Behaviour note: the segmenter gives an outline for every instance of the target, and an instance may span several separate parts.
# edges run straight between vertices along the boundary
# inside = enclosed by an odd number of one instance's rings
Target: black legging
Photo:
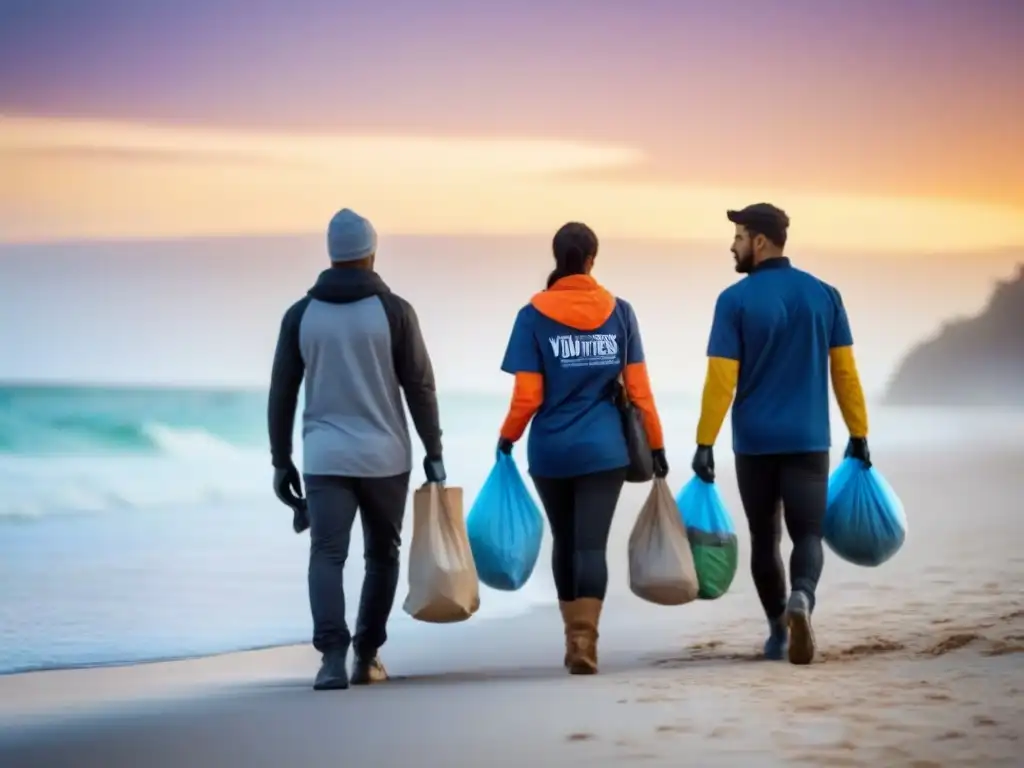
[[[553,535],[552,568],[559,601],[566,602],[581,598],[595,598],[603,600],[607,591],[608,574],[606,552],[611,524],[626,474],[626,468],[567,478],[532,477],[546,513]]]
[[[827,501],[829,455],[826,451],[813,453],[736,456],[737,480],[751,535],[751,572],[764,610],[769,619],[776,619],[784,613],[786,604],[786,578],[779,547],[781,536],[779,505],[783,508],[786,527],[793,545],[790,562],[790,581],[793,589],[807,593],[813,608],[815,592],[823,568],[822,527]]]

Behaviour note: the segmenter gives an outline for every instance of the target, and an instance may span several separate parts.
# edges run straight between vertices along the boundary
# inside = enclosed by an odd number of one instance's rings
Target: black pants
[[[566,602],[581,598],[595,598],[603,600],[606,594],[608,577],[606,553],[611,524],[626,475],[626,468],[567,478],[532,477],[546,513],[553,535],[552,568],[559,601]]]
[[[785,572],[779,548],[781,537],[780,504],[788,533],[793,545],[790,563],[790,580],[792,589],[806,592],[813,607],[815,591],[823,568],[822,526],[827,500],[829,457],[827,452],[765,455],[736,455],[737,480],[751,535],[751,572],[764,610],[769,619],[778,618],[785,612],[787,596]]]
[[[409,472],[397,476],[384,478],[350,478],[334,476],[306,475],[305,481],[310,523],[310,556],[308,574],[309,598],[314,628],[313,645],[318,651],[348,650],[353,641],[347,624],[343,577],[353,524],[358,510],[362,523],[364,543],[365,572],[354,640],[355,654],[372,656],[386,641],[386,626],[394,601],[399,578],[399,553],[401,534],[409,487]]]

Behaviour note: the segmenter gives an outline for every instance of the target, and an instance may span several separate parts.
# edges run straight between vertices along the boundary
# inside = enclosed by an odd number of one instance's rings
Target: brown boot
[[[565,645],[565,651],[563,664],[566,669],[570,668],[572,643],[570,639],[573,614],[573,602],[560,601],[559,605],[564,627]]]
[[[570,662],[570,641],[569,643],[570,632],[571,602],[559,601],[559,605],[560,611],[563,621],[565,640],[565,651],[563,663],[564,667],[568,669]]]
[[[598,670],[597,647],[599,620],[602,608],[602,601],[592,598],[581,598],[570,602],[561,603],[566,635],[566,648],[565,665],[571,674],[595,674]]]

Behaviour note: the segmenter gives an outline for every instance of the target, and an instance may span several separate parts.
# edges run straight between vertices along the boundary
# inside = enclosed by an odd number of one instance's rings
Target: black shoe
[[[346,668],[346,653],[341,651],[332,651],[324,654],[321,666],[314,683],[313,688],[318,691],[329,690],[346,690],[349,686],[349,679]]]
[[[806,665],[812,663],[815,653],[815,640],[811,622],[811,605],[809,597],[802,591],[797,590],[792,593],[788,602],[786,612],[786,621],[789,632],[788,657],[791,664]]]
[[[375,654],[372,656],[363,657],[357,656],[353,664],[351,679],[352,685],[369,685],[384,682],[388,680],[389,676],[378,655]]]

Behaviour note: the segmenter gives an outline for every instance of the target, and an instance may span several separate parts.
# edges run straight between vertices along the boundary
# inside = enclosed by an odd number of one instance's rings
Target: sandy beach
[[[423,629],[390,642],[383,656],[395,680],[375,688],[316,694],[309,687],[319,659],[310,647],[288,647],[171,663],[30,673],[0,677],[0,764],[6,768],[58,766],[372,766],[577,765],[657,765],[988,766],[1024,764],[1024,558],[1019,519],[1024,491],[1024,452],[973,453],[962,458],[936,452],[875,458],[903,499],[911,522],[908,543],[894,560],[877,569],[859,569],[828,555],[815,619],[820,661],[806,668],[754,660],[765,628],[745,563],[731,591],[719,601],[668,609],[642,604],[627,589],[625,541],[645,489],[632,487],[623,500],[613,533],[610,564],[612,578],[601,638],[602,675],[570,679],[561,669],[560,621],[555,606],[539,608],[524,616]],[[736,486],[723,455],[719,483],[739,523]]]

